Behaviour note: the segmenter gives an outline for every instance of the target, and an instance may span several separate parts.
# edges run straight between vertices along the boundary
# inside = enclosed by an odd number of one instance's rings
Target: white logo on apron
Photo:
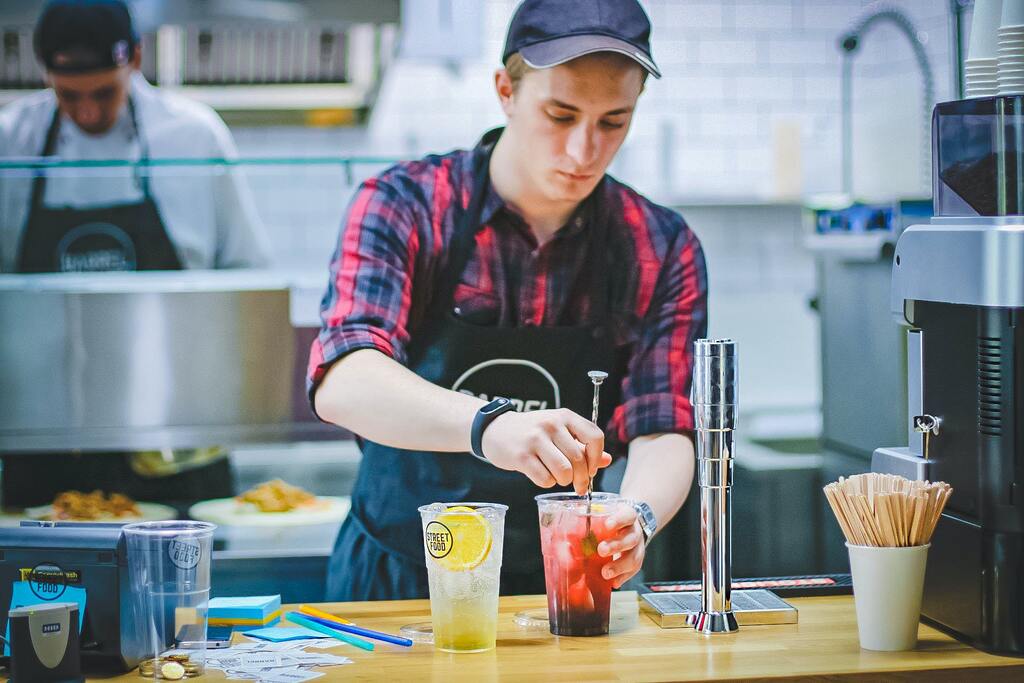
[[[557,408],[561,408],[560,391],[559,385],[552,374],[543,367],[531,361],[520,359],[493,359],[478,364],[465,371],[453,384],[452,389],[490,401],[493,397],[463,387],[477,373],[483,370],[500,366],[516,366],[537,373],[541,382],[551,386],[553,398],[553,405],[548,397],[520,397],[506,396],[519,412]]]
[[[125,231],[116,225],[100,222],[80,224],[66,233],[57,245],[57,257],[61,272],[128,271],[137,270],[137,261],[134,244]],[[81,249],[81,244],[98,237],[106,239],[107,247],[103,248]]]

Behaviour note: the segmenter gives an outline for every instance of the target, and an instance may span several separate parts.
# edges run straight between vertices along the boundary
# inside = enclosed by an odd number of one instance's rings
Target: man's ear
[[[513,99],[515,94],[512,81],[506,69],[501,68],[495,72],[495,87],[499,102],[506,116],[510,116],[514,107]]]

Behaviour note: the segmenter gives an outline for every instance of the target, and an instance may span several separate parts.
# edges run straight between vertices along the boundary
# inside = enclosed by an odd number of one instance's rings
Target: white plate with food
[[[340,528],[350,509],[351,502],[349,497],[316,496],[277,479],[255,487],[235,498],[217,499],[200,502],[189,508],[191,518],[216,524],[215,538],[222,540],[227,550],[255,550],[260,549],[318,551],[329,552]]]
[[[57,495],[53,503],[46,505],[31,507],[21,512],[5,512],[0,515],[0,526],[17,526],[23,520],[92,523],[98,522],[109,523],[127,523],[132,522],[173,520],[178,516],[174,507],[155,503],[135,501],[129,497],[118,493],[104,494],[98,491],[87,493],[75,491],[67,491]]]
[[[318,497],[318,506],[279,512],[264,512],[252,504],[240,504],[235,498],[213,499],[197,503],[189,509],[189,516],[196,520],[210,522],[220,526],[273,527],[303,526],[344,521],[350,507],[350,499],[346,497]]]

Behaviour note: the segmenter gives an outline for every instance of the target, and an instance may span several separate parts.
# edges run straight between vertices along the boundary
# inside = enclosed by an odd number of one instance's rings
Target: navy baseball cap
[[[503,63],[517,51],[529,66],[536,68],[549,68],[590,53],[611,51],[623,54],[635,60],[657,79],[662,76],[653,60],[649,42],[651,26],[647,15],[637,0],[525,0],[518,7],[510,23],[502,58]]]
[[[48,71],[71,74],[113,68],[126,64],[131,60],[138,39],[127,4],[122,0],[52,0],[46,6],[36,25],[34,36],[34,47],[37,56]]]

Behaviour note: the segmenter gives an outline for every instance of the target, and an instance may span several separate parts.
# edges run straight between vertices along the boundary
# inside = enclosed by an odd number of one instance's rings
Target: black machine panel
[[[1024,503],[1021,486],[1024,481],[1024,454],[1020,453],[1019,437],[1024,419],[1017,397],[1023,395],[1024,379],[1018,363],[1024,358],[1024,338],[1019,327],[1024,311],[915,301],[912,324],[923,333],[924,411],[942,419],[940,435],[930,440],[931,479],[948,481],[955,490],[933,538],[926,578],[923,612],[933,622],[985,650],[1024,656]]]

